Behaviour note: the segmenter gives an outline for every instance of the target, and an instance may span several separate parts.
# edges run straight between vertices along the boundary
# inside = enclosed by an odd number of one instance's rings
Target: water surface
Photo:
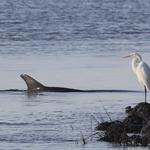
[[[34,77],[39,81],[48,86],[63,86],[72,88],[87,89],[108,89],[131,90],[143,90],[138,83],[136,78],[132,72],[130,60],[121,57],[133,51],[139,52],[147,63],[150,64],[150,54],[149,50],[150,46],[150,2],[146,0],[141,1],[137,0],[133,1],[113,0],[87,0],[83,1],[79,0],[74,1],[62,0],[61,2],[57,0],[16,0],[12,1],[4,0],[0,0],[0,66],[1,70],[0,87],[1,90],[10,89],[26,90],[26,86],[23,80],[19,77],[21,73],[26,73]],[[107,109],[112,119],[122,119],[125,115],[124,108],[129,105],[133,106],[144,100],[144,93],[61,93],[41,93],[37,95],[29,96],[23,91],[4,91],[0,93],[0,125],[1,129],[0,136],[0,149],[6,150],[13,149],[35,149],[39,150],[48,149],[77,149],[81,150],[98,149],[124,149],[121,147],[115,147],[111,144],[103,142],[97,142],[95,138],[88,140],[88,144],[83,146],[81,142],[81,131],[86,138],[93,133],[96,122],[92,116],[101,121],[101,115],[105,121],[109,119],[104,110],[103,106]],[[137,149],[141,150],[144,148],[138,147]],[[131,147],[126,149],[135,149]]]

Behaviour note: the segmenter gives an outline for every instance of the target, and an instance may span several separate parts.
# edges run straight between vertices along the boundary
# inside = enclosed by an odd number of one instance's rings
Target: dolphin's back
[[[83,90],[75,89],[62,87],[44,87],[43,91],[52,92],[83,92]]]
[[[45,86],[30,76],[26,74],[23,74],[19,76],[21,76],[21,77],[25,82],[28,88],[27,90],[30,91],[38,91],[53,92],[82,92],[83,90],[69,88],[61,87],[49,87]]]

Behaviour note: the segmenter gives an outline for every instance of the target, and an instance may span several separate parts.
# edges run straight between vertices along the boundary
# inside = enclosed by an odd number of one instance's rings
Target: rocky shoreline
[[[100,141],[104,141],[111,142],[114,144],[117,144],[127,146],[146,146],[150,144],[150,104],[148,103],[139,103],[134,107],[133,108],[130,106],[126,107],[126,109],[127,117],[122,121],[119,120],[107,122],[103,122],[99,123],[96,127],[96,130],[100,131],[103,133],[98,140]]]

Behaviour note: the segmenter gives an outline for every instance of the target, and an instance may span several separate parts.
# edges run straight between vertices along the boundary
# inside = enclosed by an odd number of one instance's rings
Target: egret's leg
[[[145,92],[145,102],[146,104],[147,93],[146,86],[144,86]]]

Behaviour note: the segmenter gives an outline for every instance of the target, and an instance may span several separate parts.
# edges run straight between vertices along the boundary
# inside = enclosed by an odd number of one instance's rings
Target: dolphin
[[[35,91],[39,91],[43,92],[41,91],[48,92],[83,92],[83,90],[76,89],[63,87],[48,87],[42,84],[30,76],[26,74],[21,74],[20,76],[25,82],[28,88],[27,90],[30,92]]]
[[[71,88],[61,87],[49,87],[42,84],[38,81],[32,77],[26,74],[21,74],[20,76],[25,82],[27,86],[27,91],[30,92],[140,92],[142,91],[128,90],[106,90],[108,89],[104,90],[106,89],[102,90],[104,89],[100,90],[84,90]]]

